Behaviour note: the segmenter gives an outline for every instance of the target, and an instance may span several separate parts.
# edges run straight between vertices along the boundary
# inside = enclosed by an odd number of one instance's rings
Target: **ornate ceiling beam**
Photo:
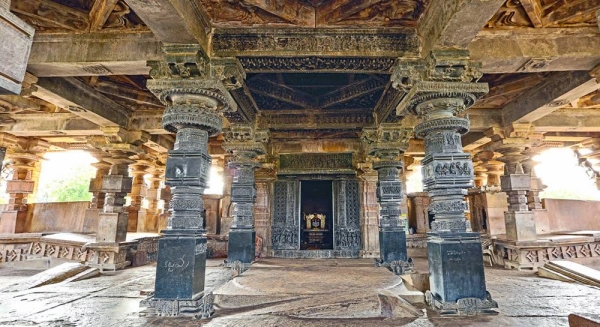
[[[90,22],[90,31],[100,31],[107,21],[115,6],[119,0],[94,0],[93,4],[89,14]]]
[[[101,135],[102,133],[99,126],[83,118],[71,113],[32,113],[34,114],[18,115],[20,114],[10,115],[14,121],[14,123],[0,127],[0,131],[4,132],[8,132],[16,136],[56,137],[59,136],[74,136]]]
[[[550,114],[545,116],[537,120],[532,123],[535,128],[536,132],[573,132],[577,133],[586,132],[600,132],[600,115],[597,109],[560,109]]]
[[[146,61],[159,60],[162,56],[161,43],[149,31],[139,33],[110,34],[104,33],[76,34],[36,34],[33,44],[27,70],[38,77],[113,75],[146,75],[149,71]]]
[[[239,60],[247,73],[289,73],[293,72],[346,73],[362,73],[366,74],[379,73],[389,73],[396,60],[394,58],[382,57],[378,58],[350,57],[325,57],[317,56],[295,57],[282,57],[269,56],[265,57],[240,57]]]
[[[263,28],[231,28],[229,29],[216,29],[212,38],[212,55],[225,57],[244,56],[316,56],[323,55],[371,57],[399,57],[403,56],[414,57],[419,56],[419,41],[415,31],[397,28],[375,29],[351,28],[340,29],[326,28],[322,29],[288,28],[271,29]]]
[[[418,32],[422,39],[422,53],[428,53],[431,49],[458,48],[463,49],[467,47],[477,34],[495,14],[506,0],[474,0],[470,1],[458,0],[432,0],[429,9],[419,25]]]
[[[290,129],[294,130],[311,129],[350,129],[367,127],[374,123],[373,113],[368,113],[348,110],[343,113],[324,113],[317,111],[304,112],[295,114],[260,115],[259,124],[260,128]]]
[[[317,105],[317,101],[309,95],[267,80],[254,80],[249,87],[253,92],[295,105],[305,108],[315,108]]]
[[[586,71],[576,71],[574,72],[558,72],[553,74],[543,82],[520,95],[503,108],[503,118],[505,126],[515,123],[533,122],[574,101],[581,97],[597,90],[600,88],[600,83]]]
[[[140,105],[150,106],[163,108],[163,104],[153,95],[147,91],[146,92],[129,87],[124,86],[120,84],[114,83],[107,81],[99,81],[93,85],[93,88],[102,93],[118,98],[134,102]]]
[[[586,27],[585,28],[513,29],[500,29],[482,30],[468,46],[472,59],[482,63],[482,73],[500,73],[562,71],[590,70],[600,63],[600,42],[598,42],[598,27]]]
[[[242,87],[230,91],[232,96],[238,105],[238,110],[234,112],[224,113],[225,118],[231,123],[250,123],[254,122],[256,118],[256,114],[258,111],[257,106],[251,94],[249,89],[244,80],[241,80]]]
[[[330,92],[319,97],[319,107],[325,109],[336,104],[343,103],[347,101],[373,92],[379,90],[383,90],[386,85],[386,81],[382,78],[376,76],[372,76],[364,80],[356,82],[345,87]]]
[[[208,35],[210,31],[210,21],[203,8],[199,5],[199,1],[179,0],[125,0],[126,2],[150,29],[157,38],[166,44],[200,44],[206,53],[208,51]]]
[[[94,89],[90,86],[72,77],[65,78],[39,78],[32,95],[51,103],[59,107],[67,109],[81,117],[101,126],[116,126],[127,127],[129,123],[129,111],[124,107],[115,102]]]

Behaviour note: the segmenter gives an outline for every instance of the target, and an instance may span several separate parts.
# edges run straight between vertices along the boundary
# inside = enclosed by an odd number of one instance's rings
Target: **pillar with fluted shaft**
[[[235,110],[236,104],[221,80],[222,76],[215,76],[214,72],[224,72],[210,66],[200,47],[193,45],[176,45],[164,48],[166,53],[165,61],[150,62],[152,80],[148,81],[147,86],[166,106],[162,122],[164,128],[168,131],[176,134],[174,149],[168,152],[165,173],[165,183],[171,187],[170,215],[167,226],[159,240],[155,287],[153,295],[140,303],[156,314],[166,316],[189,315],[200,317],[208,317],[213,313],[212,302],[212,294],[204,292],[205,278],[207,243],[203,220],[204,205],[202,196],[207,186],[208,175],[211,164],[211,158],[208,152],[208,138],[221,132],[223,123],[221,112]]]
[[[268,132],[263,130],[256,130],[250,125],[233,125],[224,132],[224,142],[223,147],[227,152],[233,155],[233,159],[229,163],[233,176],[231,188],[231,199],[233,210],[233,222],[229,232],[228,247],[228,257],[227,262],[231,264],[237,261],[244,263],[250,263],[254,261],[255,251],[254,208],[254,203],[256,198],[255,171],[260,165],[256,160],[257,156],[266,154],[266,148],[265,144],[268,140]]]
[[[465,217],[466,205],[464,198],[468,189],[473,186],[473,165],[469,154],[464,152],[461,143],[461,135],[469,131],[469,119],[458,116],[489,90],[487,84],[475,82],[481,75],[473,64],[468,61],[467,53],[462,51],[438,51],[431,54],[427,60],[397,67],[392,78],[394,86],[408,93],[397,108],[398,113],[407,112],[418,116],[422,120],[415,128],[416,137],[425,139],[425,156],[422,162],[423,184],[431,199],[430,209],[435,218],[427,243],[430,279],[430,289],[425,296],[428,303],[443,314],[454,314],[465,315],[485,313],[492,313],[491,308],[498,307],[486,290],[480,234],[471,231]]]

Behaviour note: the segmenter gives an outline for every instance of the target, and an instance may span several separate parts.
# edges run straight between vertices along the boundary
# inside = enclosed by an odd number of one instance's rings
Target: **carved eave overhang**
[[[248,28],[244,29],[234,28],[227,29],[216,29],[212,37],[212,56],[221,57],[246,56],[314,56],[324,55],[374,57],[419,57],[419,39],[414,29],[396,28],[358,29],[354,28],[338,29],[319,29],[292,28],[286,29]]]

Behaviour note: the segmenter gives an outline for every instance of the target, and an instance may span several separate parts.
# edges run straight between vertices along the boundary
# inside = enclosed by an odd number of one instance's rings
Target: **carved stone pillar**
[[[89,266],[112,270],[122,269],[130,263],[126,261],[126,253],[127,249],[119,244],[126,241],[128,217],[128,213],[124,207],[126,201],[125,198],[131,190],[132,180],[128,175],[128,164],[132,162],[125,153],[114,153],[112,157],[104,160],[111,164],[109,174],[102,178],[102,186],[100,192],[105,193],[105,200],[103,210],[99,215],[96,233],[96,242],[87,247],[92,250],[94,254],[87,262]]]
[[[138,219],[139,213],[142,208],[142,202],[143,198],[142,194],[142,190],[144,187],[144,176],[146,173],[146,169],[149,168],[148,164],[145,160],[141,160],[134,163],[130,165],[130,174],[132,177],[132,187],[130,195],[130,204],[127,208],[128,214],[128,223],[127,232],[136,232],[138,229]],[[146,217],[140,217],[141,221]]]
[[[527,203],[527,192],[531,190],[531,176],[523,171],[522,163],[528,159],[528,155],[523,154],[525,148],[531,145],[531,141],[528,138],[532,130],[530,124],[514,124],[500,135],[496,135],[502,139],[494,140],[493,149],[503,155],[498,160],[505,163],[505,172],[501,179],[501,183],[502,191],[507,193],[508,210],[504,213],[506,229],[506,236],[508,240],[517,241],[527,241],[536,240],[536,230],[534,214],[529,209]]]
[[[400,179],[400,173],[403,167],[402,158],[404,152],[408,146],[408,142],[413,130],[381,127],[376,130],[364,129],[363,138],[367,144],[367,153],[375,158],[373,167],[378,173],[377,188],[377,197],[380,207],[379,218],[380,263],[404,262],[408,261],[406,243],[406,219],[402,219],[401,205],[405,196],[402,191],[402,183]]]
[[[254,208],[256,193],[254,170],[261,166],[255,160],[257,156],[266,154],[265,144],[268,140],[268,131],[255,131],[251,126],[241,125],[234,125],[224,132],[225,142],[222,147],[234,157],[229,163],[233,177],[231,188],[231,199],[233,210],[233,222],[229,233],[228,252],[228,265],[238,261],[242,263],[250,263],[254,261],[255,253]]]
[[[531,160],[526,160],[523,164],[524,173],[529,174],[531,182],[531,189],[527,193],[527,204],[529,210],[539,210],[543,209],[541,202],[540,194],[546,187],[541,180],[536,174],[534,167],[538,163],[530,159]]]
[[[165,47],[166,62],[151,62],[151,75],[154,79],[147,82],[147,86],[166,106],[163,116],[163,127],[168,131],[176,134],[174,149],[169,151],[166,164],[166,184],[171,187],[172,199],[170,203],[171,216],[159,242],[154,296],[140,303],[157,314],[166,316],[189,315],[200,317],[208,317],[214,312],[212,306],[212,294],[204,292],[207,242],[203,221],[204,206],[202,196],[207,185],[208,173],[211,166],[211,158],[208,152],[208,138],[221,132],[223,120],[219,112],[235,110],[235,102],[222,82],[222,76],[214,76],[213,68],[202,55],[198,46],[184,45]]]
[[[254,208],[255,220],[255,227],[257,238],[257,246],[256,253],[262,256],[268,254],[271,249],[271,204],[273,200],[272,192],[273,188],[273,183],[276,179],[275,168],[275,164],[268,162],[262,164],[260,168],[255,171],[255,180],[257,195]]]
[[[481,161],[481,165],[485,170],[486,177],[485,188],[486,191],[500,191],[500,178],[503,174],[503,168],[504,164],[501,162],[494,159],[499,155],[491,151],[487,150],[479,152],[474,156],[480,161]]]
[[[96,168],[96,174],[94,178],[90,179],[89,190],[92,194],[92,198],[90,202],[90,207],[85,212],[83,228],[83,232],[96,232],[99,214],[102,212],[105,202],[105,193],[102,192],[102,183],[104,176],[108,175],[111,165],[110,163],[104,161],[104,156],[97,154],[96,157],[99,161],[97,163],[93,163],[92,166]]]
[[[150,167],[146,171],[150,176],[148,179],[148,184],[147,188],[144,188],[142,192],[143,198],[147,200],[148,206],[147,210],[143,208],[138,212],[137,232],[158,232],[158,226],[159,214],[158,205],[160,198],[159,190],[161,181],[163,180],[162,176],[164,175],[164,168],[156,166]]]
[[[35,180],[32,179],[32,172],[36,165],[50,145],[46,142],[38,139],[30,138],[18,138],[4,133],[1,142],[10,145],[8,169],[12,171],[12,175],[7,182],[7,187],[6,191],[9,195],[9,201],[0,217],[0,233],[22,233],[27,231],[26,221],[28,212],[27,201],[28,195],[33,193],[35,188]]]
[[[443,314],[459,314],[490,313],[497,305],[486,290],[480,234],[472,232],[465,218],[466,207],[464,197],[467,193],[467,189],[473,187],[473,165],[469,154],[463,152],[460,136],[469,130],[469,119],[455,116],[464,111],[489,90],[486,84],[474,82],[481,76],[468,60],[467,53],[460,51],[439,51],[431,54],[428,60],[397,68],[392,77],[393,85],[408,93],[398,106],[398,112],[406,111],[420,117],[423,121],[415,127],[415,136],[425,139],[425,156],[422,162],[423,184],[431,199],[430,209],[435,217],[427,243],[430,278],[430,290],[426,295],[427,302]]]
[[[170,215],[170,203],[172,198],[171,187],[165,184],[160,190],[160,197],[163,202],[163,210],[159,217],[157,225],[157,229],[160,233],[167,228],[168,222]],[[162,178],[164,182],[164,174]]]
[[[372,166],[372,162],[366,162],[357,164],[359,170],[358,175],[361,199],[362,225],[361,223],[363,245],[361,257],[366,258],[380,258],[379,227],[379,204],[377,200],[377,173]]]

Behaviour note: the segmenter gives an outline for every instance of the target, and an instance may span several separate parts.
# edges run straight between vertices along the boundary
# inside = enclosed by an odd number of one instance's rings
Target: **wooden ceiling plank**
[[[537,29],[543,27],[543,21],[542,23],[543,14],[543,9],[539,1],[540,0],[520,0],[521,4],[525,10],[532,23]]]
[[[90,22],[90,30],[92,32],[101,30],[105,24],[113,10],[115,6],[119,0],[95,0],[89,14]]]

